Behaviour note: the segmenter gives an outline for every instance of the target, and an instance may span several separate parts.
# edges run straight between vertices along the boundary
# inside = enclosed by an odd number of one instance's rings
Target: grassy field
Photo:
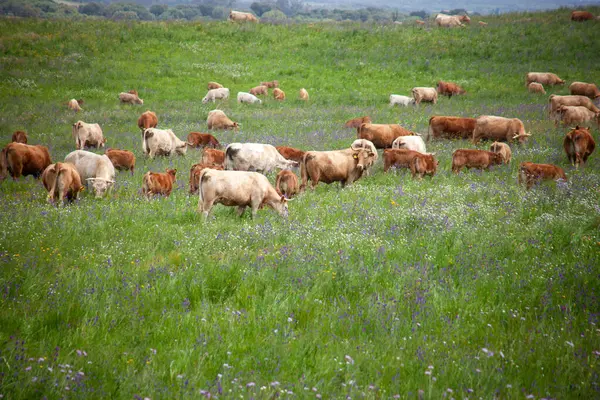
[[[547,119],[547,96],[528,94],[523,83],[526,71],[552,71],[568,81],[599,82],[598,22],[569,23],[569,9],[546,13],[514,14],[485,18],[490,26],[449,30],[427,27],[344,24],[288,25],[232,25],[225,22],[194,24],[0,19],[0,145],[5,146],[14,130],[26,129],[33,144],[46,144],[55,162],[74,149],[70,125],[79,119],[101,125],[110,147],[128,149],[137,154],[136,174],[119,173],[115,192],[101,200],[85,192],[73,206],[57,208],[47,203],[42,183],[30,177],[0,184],[0,396],[7,399],[60,398],[289,398],[570,398],[599,398],[600,162],[596,153],[580,171],[569,166],[561,145],[566,130]],[[428,147],[441,160],[437,176],[414,182],[405,170],[384,174],[380,160],[371,175],[346,188],[322,184],[291,202],[287,221],[268,209],[238,219],[233,209],[217,205],[206,223],[197,212],[198,197],[188,195],[188,172],[201,153],[190,149],[186,156],[148,160],[143,156],[137,118],[146,108],[157,112],[160,127],[171,128],[182,139],[191,131],[206,131],[206,115],[214,106],[200,104],[208,81],[215,80],[230,88],[233,99],[216,105],[243,126],[239,132],[216,132],[221,143],[253,141],[316,150],[348,148],[356,132],[341,127],[346,119],[369,114],[376,123],[395,123],[425,134],[431,115],[477,116],[487,114],[521,118],[533,136],[524,146],[513,145],[513,163],[485,172],[450,173],[452,150],[475,147],[468,141],[434,141]],[[466,96],[441,99],[436,106],[388,108],[388,94],[408,94],[413,86],[433,86],[440,79],[458,82],[469,92]],[[570,182],[544,184],[527,191],[516,183],[516,168],[521,161],[553,163],[564,167]],[[147,202],[140,196],[143,173],[178,168],[177,188],[170,197]],[[276,78],[289,98],[281,104],[270,99],[258,107],[235,103],[235,93]],[[116,94],[136,87],[145,102],[143,106],[120,105]],[[72,98],[84,98],[84,111],[75,115],[62,104]],[[306,104],[297,100],[299,88],[306,87],[312,99]],[[566,87],[547,88],[548,93],[567,94]]]

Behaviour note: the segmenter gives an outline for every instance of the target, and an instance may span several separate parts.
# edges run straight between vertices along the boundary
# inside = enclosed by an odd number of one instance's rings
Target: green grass
[[[152,398],[199,397],[204,390],[223,398],[315,397],[332,398],[417,398],[467,398],[598,398],[600,219],[600,162],[594,153],[585,168],[573,170],[562,150],[563,129],[547,119],[547,97],[527,94],[523,78],[528,71],[552,71],[568,81],[598,81],[598,23],[570,24],[567,9],[546,13],[514,14],[485,18],[490,26],[454,30],[353,24],[273,25],[234,25],[227,23],[123,23],[83,21],[0,19],[0,126],[3,146],[15,129],[26,129],[31,143],[48,145],[53,160],[62,160],[74,147],[70,125],[79,119],[100,123],[111,147],[133,150],[137,158],[136,173],[119,173],[115,192],[105,200],[84,193],[76,204],[58,209],[48,204],[42,184],[30,177],[0,184],[0,393],[6,398]],[[232,99],[217,105],[243,126],[240,132],[216,132],[221,143],[252,141],[317,150],[346,148],[355,137],[354,131],[341,128],[345,120],[364,114],[383,124],[397,122],[424,134],[430,115],[498,115],[521,118],[534,137],[524,146],[513,146],[513,164],[486,172],[450,173],[453,149],[474,146],[468,141],[436,141],[427,146],[441,161],[435,178],[413,181],[405,170],[384,174],[380,160],[371,175],[346,188],[322,184],[291,202],[287,221],[268,210],[238,219],[233,209],[217,205],[206,224],[197,212],[198,197],[187,195],[188,170],[201,156],[193,149],[186,156],[148,160],[142,154],[137,117],[148,108],[158,113],[159,127],[170,128],[182,139],[191,131],[206,131],[205,118],[214,105],[201,105],[207,82],[215,80],[230,88]],[[459,82],[469,94],[420,108],[388,108],[388,94],[408,94],[412,86],[434,86],[438,79]],[[527,192],[516,184],[516,168],[521,161],[556,163],[567,171],[569,184],[543,184]],[[177,188],[169,198],[146,202],[140,195],[143,173],[178,167]],[[278,79],[289,100],[281,104],[270,99],[260,106],[237,105],[235,96],[265,80]],[[143,106],[119,105],[116,94],[136,87],[145,102]],[[72,98],[85,98],[84,111],[73,115],[63,103]],[[306,104],[296,101],[300,87],[306,87],[312,99]],[[566,87],[547,88],[548,94],[569,92]]]

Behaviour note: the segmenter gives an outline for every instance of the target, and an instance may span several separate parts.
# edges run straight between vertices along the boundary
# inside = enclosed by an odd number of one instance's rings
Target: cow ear
[[[284,203],[288,201],[287,200],[285,196],[283,195],[281,195],[280,202]]]

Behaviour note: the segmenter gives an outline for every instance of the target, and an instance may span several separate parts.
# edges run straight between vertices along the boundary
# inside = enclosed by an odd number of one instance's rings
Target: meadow
[[[75,149],[70,126],[78,120],[101,125],[109,147],[132,150],[137,158],[135,174],[119,173],[115,190],[104,200],[85,192],[76,203],[62,208],[48,204],[42,184],[31,177],[0,183],[0,397],[8,399],[51,398],[276,398],[576,398],[599,398],[600,161],[596,152],[579,171],[569,165],[561,144],[567,128],[554,126],[547,116],[547,97],[527,93],[523,79],[528,71],[554,71],[568,84],[547,89],[548,93],[567,94],[570,81],[599,82],[598,22],[570,23],[568,9],[549,12],[512,14],[484,18],[490,24],[482,29],[475,22],[467,29],[361,24],[234,25],[226,22],[180,23],[0,19],[0,145],[4,146],[17,128],[28,131],[30,144],[47,144],[54,162]],[[322,184],[291,201],[288,220],[267,209],[238,218],[234,209],[216,205],[206,223],[197,212],[198,197],[188,195],[188,170],[201,156],[191,148],[185,157],[145,159],[136,118],[147,109],[157,112],[161,128],[171,128],[182,139],[191,131],[206,132],[206,113],[217,106],[242,125],[239,132],[215,132],[221,143],[256,142],[318,150],[347,148],[357,134],[342,123],[355,116],[370,115],[375,123],[397,123],[424,134],[431,115],[477,116],[486,114],[520,118],[532,136],[524,146],[512,145],[513,163],[484,172],[450,173],[451,155],[455,148],[475,148],[469,141],[431,141],[427,147],[441,161],[434,179],[413,180],[405,169],[384,174],[379,160],[370,175],[347,187]],[[389,108],[388,95],[407,94],[413,86],[434,86],[439,79],[457,82],[469,93],[420,107]],[[523,161],[557,164],[565,169],[569,182],[541,184],[528,191],[517,185],[517,166]],[[143,173],[178,168],[176,188],[170,197],[147,201],[140,196]],[[235,94],[276,78],[289,98],[282,103],[269,99],[259,106],[236,104]],[[231,89],[232,99],[216,104],[201,104],[208,81],[217,81]],[[117,93],[135,88],[144,100],[143,106],[119,105]],[[63,104],[71,98],[84,98],[83,112],[74,114]],[[301,86],[311,94],[308,104],[296,100]]]

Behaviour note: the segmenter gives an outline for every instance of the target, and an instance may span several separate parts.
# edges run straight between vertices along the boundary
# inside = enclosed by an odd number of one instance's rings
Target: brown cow
[[[84,186],[82,185],[81,178],[74,165],[70,163],[59,163],[49,165],[43,172],[41,176],[42,181],[45,188],[48,192],[48,202],[59,202],[60,205],[65,200],[71,202],[77,199],[78,193],[84,189]]]
[[[279,87],[279,82],[276,80],[272,80],[274,81],[266,82],[261,82],[261,86],[265,86],[268,88],[275,88]]]
[[[593,14],[587,11],[572,11],[571,16],[571,20],[581,22],[585,21],[592,20],[595,18]]]
[[[139,95],[137,90],[136,89],[132,89],[126,92],[129,94],[131,94],[137,96]]]
[[[329,151],[308,151],[305,155],[301,167],[302,184],[299,190],[303,191],[306,187],[308,180],[312,181],[311,188],[314,189],[320,181],[328,184],[340,181],[342,188],[356,181],[362,177],[365,171],[367,165],[371,165],[372,159],[376,156],[367,148],[354,150],[352,149]]]
[[[551,95],[549,98],[549,114],[551,118],[558,116],[558,110],[562,105],[569,106],[582,106],[587,108],[595,113],[600,111],[600,109],[594,105],[591,99],[585,96],[577,95],[566,95],[568,96]],[[555,118],[555,125],[558,125],[558,120],[559,119]]]
[[[309,99],[309,95],[306,89],[305,88],[301,88],[299,92],[299,99],[304,101],[308,101]]]
[[[511,160],[512,156],[512,152],[509,145],[505,143],[499,142],[494,142],[490,147],[490,151],[500,154],[503,158],[503,160],[505,164],[509,164]]]
[[[489,24],[483,21],[479,21],[478,24],[483,27],[487,26]]]
[[[28,138],[27,133],[24,131],[22,131],[18,130],[13,133],[11,142],[15,142],[20,143],[27,144]]]
[[[573,82],[569,87],[571,95],[580,95],[585,96],[591,99],[595,99],[600,97],[600,91],[596,85],[592,83],[578,82]]]
[[[577,126],[565,136],[563,144],[564,149],[571,164],[578,168],[580,164],[584,164],[587,162],[587,158],[592,154],[595,148],[595,142],[588,128]]]
[[[295,148],[284,146],[276,146],[277,151],[285,158],[289,160],[292,160],[301,163],[305,153],[306,152]]]
[[[472,168],[483,169],[489,169],[490,166],[495,165],[500,165],[503,163],[504,159],[501,154],[485,150],[467,149],[458,149],[453,152],[452,163],[452,171],[457,174],[459,173],[464,166],[468,169]]]
[[[529,162],[522,162],[520,165],[518,175],[518,183],[520,184],[525,183],[528,190],[537,182],[544,180],[557,180],[562,179],[566,181],[567,179],[563,169],[557,166],[550,164],[537,164]]]
[[[220,148],[220,143],[213,135],[206,133],[194,132],[188,133],[187,141],[190,146],[197,148],[201,147],[202,148],[207,147],[216,148]]]
[[[160,173],[148,172],[143,176],[142,193],[148,200],[154,195],[157,194],[165,195],[167,197],[170,195],[176,178],[177,169],[167,169],[165,173]]]
[[[362,116],[364,117],[360,117],[354,118],[345,122],[344,127],[347,128],[358,128],[363,124],[369,124],[373,122],[369,116]]]
[[[221,150],[212,149],[208,148],[204,148],[203,153],[201,160],[202,164],[212,165],[216,165],[222,167],[224,166],[225,156],[225,152]]]
[[[153,128],[157,127],[158,121],[156,114],[153,112],[148,110],[145,112],[139,117],[138,122],[138,126],[141,130],[143,135],[144,130],[149,128]]]
[[[421,20],[415,20],[415,24],[417,25],[421,25],[421,26],[425,25],[425,22]]]
[[[221,88],[224,86],[216,82],[208,82],[207,87],[208,90],[216,89]]]
[[[189,189],[189,194],[195,194],[198,192],[199,182],[199,178],[202,171],[207,168],[218,170],[223,170],[223,167],[219,165],[197,163],[192,166],[190,170]]]
[[[237,130],[239,126],[237,122],[231,121],[222,110],[213,110],[209,111],[207,119],[207,125],[209,130],[231,130],[229,129]]]
[[[268,95],[268,87],[263,85],[259,85],[250,89],[249,93],[256,96],[261,95]]]
[[[273,96],[275,100],[277,100],[281,101],[285,100],[285,92],[278,88],[275,88],[273,91]]]
[[[67,106],[70,110],[77,112],[82,110],[83,109],[79,106],[82,104],[83,104],[83,100],[80,100],[72,99],[68,101]]]
[[[438,81],[438,84],[436,89],[439,95],[445,95],[451,97],[454,95],[461,95],[466,93],[466,91],[456,84],[451,82]]]
[[[439,162],[434,157],[435,153],[427,154],[423,154],[416,151],[401,149],[385,149],[383,153],[384,167],[384,172],[387,172],[391,166],[409,168],[411,171],[413,179],[418,176],[420,180],[424,175],[428,175],[432,177],[435,175]]]
[[[503,141],[510,142],[513,140],[518,140],[522,145],[532,134],[526,133],[522,121],[516,118],[508,118],[493,116],[481,116],[476,119],[475,129],[473,131],[473,143],[476,144],[482,139],[486,140]]]
[[[373,143],[376,148],[391,148],[394,141],[397,137],[404,136],[416,136],[416,134],[404,128],[397,124],[362,124],[357,130],[357,139],[365,139]]]
[[[546,92],[542,84],[536,82],[532,82],[526,87],[528,87],[528,91],[531,93],[535,93],[546,94]]]
[[[476,118],[466,118],[450,116],[432,116],[429,120],[429,134],[426,141],[430,141],[431,137],[436,138],[445,137],[451,139],[466,139],[472,136],[476,123]]]
[[[110,148],[105,151],[105,153],[110,160],[114,167],[118,170],[123,170],[125,171],[130,170],[132,176],[134,173],[136,159],[134,154],[130,151],[126,150],[114,149]]]
[[[0,181],[4,180],[9,173],[14,180],[22,176],[32,175],[37,179],[42,173],[52,162],[47,147],[39,145],[29,145],[15,142],[11,142],[4,148],[0,154]]]
[[[298,181],[297,177],[292,171],[288,170],[281,170],[278,174],[276,178],[276,190],[279,195],[282,195],[289,199],[299,192]]]
[[[552,73],[544,72],[531,72],[526,74],[526,87],[532,82],[536,82],[545,85],[553,86],[554,85],[561,85],[565,83],[565,81],[559,78],[556,74]]]
[[[582,123],[587,121],[596,120],[596,121],[600,130],[600,112],[595,112],[591,111],[587,108],[582,106],[565,106],[563,105],[558,108],[557,112],[564,124],[565,125],[571,125],[577,123]]]

